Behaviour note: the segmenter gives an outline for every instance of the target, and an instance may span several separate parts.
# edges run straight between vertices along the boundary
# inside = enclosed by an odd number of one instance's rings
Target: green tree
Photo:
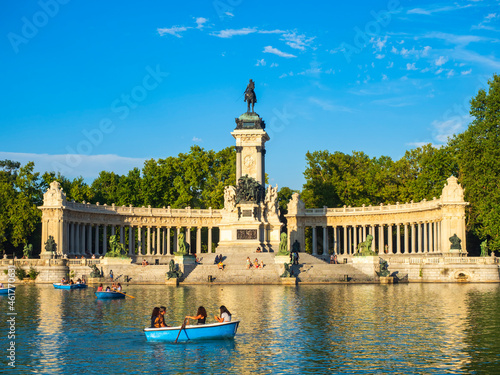
[[[450,141],[450,145],[456,153],[460,172],[459,178],[465,190],[465,199],[470,202],[467,227],[482,240],[487,239],[490,249],[496,251],[500,251],[500,190],[499,186],[500,176],[500,113],[500,76],[494,75],[489,82],[488,91],[481,89],[471,101],[470,115],[474,118],[467,130]]]

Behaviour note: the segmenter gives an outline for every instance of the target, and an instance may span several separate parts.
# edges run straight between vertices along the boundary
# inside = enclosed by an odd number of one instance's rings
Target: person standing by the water
[[[214,316],[215,319],[220,323],[226,322],[230,322],[231,320],[231,315],[227,308],[223,305],[221,306],[220,307],[220,317]]]
[[[113,280],[113,272],[114,271],[110,270],[109,276],[111,280],[112,282]]]
[[[198,309],[197,314],[196,316],[186,316],[185,318],[189,320],[190,319],[197,319],[198,321],[197,323],[198,325],[207,323],[206,322],[206,320],[207,314],[205,308],[202,306],[201,305]]]

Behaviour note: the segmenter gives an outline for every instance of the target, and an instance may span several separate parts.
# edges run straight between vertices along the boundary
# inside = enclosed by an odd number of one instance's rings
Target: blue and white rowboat
[[[123,299],[125,298],[125,294],[111,291],[105,292],[107,291],[103,291],[99,292],[95,292],[96,297],[99,299]]]
[[[53,283],[54,288],[57,289],[68,289],[66,290],[73,289],[83,289],[89,287],[85,284],[69,284]]]
[[[10,289],[12,293],[16,288],[15,286],[11,288],[0,288],[0,295],[8,295],[9,293],[9,291]]]
[[[145,328],[144,332],[148,341],[163,341],[174,342],[179,334],[178,342],[183,342],[191,340],[208,340],[233,338],[236,334],[239,323],[239,321],[234,321],[230,322],[218,323],[199,325],[189,325],[181,330],[181,326],[175,327],[151,328]]]

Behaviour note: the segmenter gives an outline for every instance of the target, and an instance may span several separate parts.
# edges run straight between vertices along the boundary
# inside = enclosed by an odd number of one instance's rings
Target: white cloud
[[[195,21],[197,25],[198,30],[199,29],[201,29],[205,26],[203,25],[209,20],[203,17],[198,17],[198,19],[197,17]]]
[[[230,17],[234,17],[234,14],[228,11],[224,13],[226,15]]]
[[[339,106],[334,104],[330,101],[321,99],[314,97],[309,97],[309,102],[310,102],[320,107],[324,110],[326,111],[339,112],[351,112],[353,111],[349,108],[344,106]]]
[[[294,58],[298,56],[295,56],[295,55],[283,52],[271,46],[265,46],[263,52],[266,53],[271,53],[277,55],[281,57],[288,58]]]
[[[392,68],[394,66],[394,62],[391,61],[388,65],[387,68]]]
[[[407,62],[406,69],[409,70],[419,70],[415,67],[415,63],[410,64],[408,63]]]
[[[306,35],[302,34],[299,35],[294,32],[291,32],[283,34],[282,38],[286,43],[288,45],[292,48],[297,49],[304,51],[307,47],[309,47],[315,38],[316,37],[313,37],[307,38]]]
[[[271,63],[270,67],[273,68],[273,67],[277,67],[280,65],[277,63],[273,63],[275,62]]]
[[[436,140],[442,143],[446,143],[448,141],[448,137],[452,137],[454,134],[458,134],[465,130],[467,124],[472,119],[468,116],[456,116],[449,119],[440,121],[436,120],[432,121],[433,131],[433,135]]]
[[[449,70],[447,74],[447,78],[449,78],[453,76],[454,76],[455,73],[453,69],[452,69],[450,70]]]
[[[436,7],[437,6],[426,8],[427,9],[421,8],[417,8],[411,9],[407,11],[407,14],[412,14],[429,15],[440,12],[453,11],[466,8],[467,8],[473,5],[469,4],[463,5],[457,5],[455,2],[455,5]]]
[[[257,60],[257,62],[255,66],[264,66],[266,65],[266,61],[263,59],[259,59],[261,60]]]
[[[441,56],[435,61],[435,65],[437,66],[441,66],[445,64],[448,60],[448,58],[446,57]]]
[[[135,167],[142,168],[146,158],[134,158],[124,157],[112,154],[98,155],[68,154],[60,154],[56,155],[28,153],[0,152],[0,160],[6,159],[18,161],[24,164],[30,161],[35,161],[35,171],[40,172],[52,171],[59,172],[67,178],[71,179],[82,176],[85,179],[93,179],[97,178],[99,173],[104,170],[108,171],[112,171],[118,174],[126,174]]]
[[[179,33],[183,32],[189,29],[191,29],[191,27],[178,26],[174,26],[170,28],[158,28],[157,30],[160,36],[164,36],[166,34],[172,35],[177,37],[180,38],[183,36],[179,34]]]
[[[462,75],[467,75],[471,73],[472,71],[472,69],[470,69],[466,71],[462,71],[461,74]]]
[[[384,74],[382,74],[382,80],[388,80],[388,76]]]
[[[484,18],[482,22],[481,22],[477,25],[471,27],[471,29],[481,29],[490,30],[494,30],[496,29],[489,24],[494,20],[498,18],[500,18],[500,15],[498,15],[495,13],[491,13],[484,17]]]
[[[230,38],[234,36],[245,35],[246,35],[257,32],[257,28],[243,28],[241,29],[230,29],[222,30],[218,32],[211,33],[211,35],[222,38]]]
[[[449,43],[458,45],[465,46],[473,42],[478,42],[490,40],[487,38],[474,35],[458,35],[439,32],[431,32],[424,35],[423,34],[423,38],[440,39],[445,41]]]
[[[192,140],[194,142],[202,142],[202,139],[201,138],[197,138],[195,135]]]
[[[398,50],[393,46],[392,47],[391,52],[395,54],[398,54]]]
[[[378,54],[374,57],[377,59],[382,59],[386,56],[383,54]]]

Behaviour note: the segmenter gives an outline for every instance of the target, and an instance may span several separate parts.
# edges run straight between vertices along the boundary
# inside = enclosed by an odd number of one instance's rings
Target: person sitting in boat
[[[167,327],[167,326],[164,319],[164,315],[166,311],[166,307],[162,306],[160,307],[155,307],[152,314],[151,319],[151,326],[152,328],[156,328]]]
[[[81,280],[82,279],[78,278],[76,284],[81,284]]]
[[[116,290],[116,285],[113,281],[111,288],[111,290],[114,290],[112,291]]]
[[[110,292],[111,290],[109,286],[106,287],[106,292]]]
[[[214,317],[219,323],[226,322],[230,322],[231,320],[231,315],[227,308],[223,305],[221,306],[220,307],[220,317],[214,316]]]
[[[102,292],[103,290],[103,284],[101,283],[97,289],[97,292]]]
[[[122,292],[122,287],[120,283],[118,283],[116,287],[116,291],[121,292]]]
[[[188,316],[184,317],[187,319],[187,324],[189,324],[189,319],[196,319],[198,320],[197,325],[205,324],[207,315],[205,308],[202,306],[201,305],[198,309],[197,314],[196,316]]]
[[[61,281],[61,284],[66,285],[67,283],[67,281],[65,277],[63,277]]]
[[[1,281],[0,284],[0,288],[2,288],[3,290],[4,286],[4,285]]]
[[[84,286],[86,283],[86,282],[83,276],[82,277],[81,282]]]
[[[70,285],[74,285],[75,284],[72,278],[69,283]]]

